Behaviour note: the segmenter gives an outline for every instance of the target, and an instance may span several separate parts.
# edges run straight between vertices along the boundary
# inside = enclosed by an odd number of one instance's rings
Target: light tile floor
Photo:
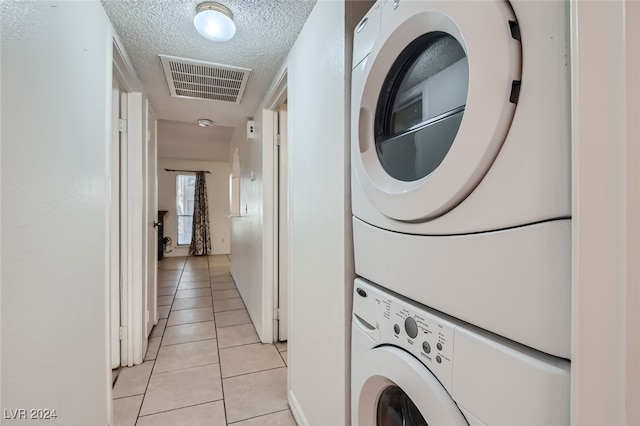
[[[253,425],[292,426],[296,424],[288,406],[286,394],[287,368],[287,343],[261,344],[229,272],[230,262],[227,256],[167,258],[159,263],[158,284],[159,321],[152,331],[144,363],[138,366],[120,369],[114,376],[114,426],[219,426],[249,426]]]

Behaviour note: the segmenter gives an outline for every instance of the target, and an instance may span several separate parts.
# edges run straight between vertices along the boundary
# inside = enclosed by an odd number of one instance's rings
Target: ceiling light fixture
[[[214,125],[214,124],[213,120],[201,118],[203,119],[198,119],[198,125],[201,127],[210,127]]]
[[[196,10],[196,15],[194,19],[194,26],[201,35],[209,40],[222,42],[230,40],[234,35],[236,31],[236,27],[233,18],[233,14],[230,9],[223,5],[216,2],[207,1],[197,5]]]

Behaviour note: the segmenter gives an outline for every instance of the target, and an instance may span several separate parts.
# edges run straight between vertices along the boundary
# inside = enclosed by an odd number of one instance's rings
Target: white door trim
[[[121,155],[121,162],[118,173],[121,177],[120,193],[121,201],[120,245],[121,313],[121,325],[124,339],[121,349],[121,365],[130,366],[142,363],[147,344],[147,340],[144,331],[146,308],[146,278],[143,261],[147,243],[144,239],[144,189],[144,162],[143,155],[146,144],[146,99],[142,92],[142,87],[118,37],[114,33],[113,44],[113,65],[114,77],[120,82],[122,90],[128,93],[121,103],[121,117],[125,117]]]
[[[277,182],[275,164],[276,144],[275,135],[276,111],[286,97],[287,83],[287,69],[283,68],[279,72],[278,76],[267,94],[262,112],[263,127],[262,131],[263,139],[263,259],[262,274],[263,278],[262,319],[263,326],[261,338],[262,343],[274,343],[277,338],[277,322],[275,318],[275,309],[278,305],[277,294],[278,279],[276,275],[278,271],[277,240],[276,241],[277,223],[276,188]]]
[[[278,177],[275,182],[278,190],[278,198],[276,199],[278,216],[276,220],[278,236],[275,240],[278,241],[277,254],[277,266],[274,301],[277,305],[277,341],[288,341],[288,318],[289,254],[289,240],[288,236],[289,210],[288,157],[288,118],[286,105],[281,104],[277,113],[278,118],[277,135],[279,142],[277,153],[278,157],[277,171]]]
[[[637,78],[640,72],[640,2],[597,2],[580,0],[571,2],[571,20],[573,212],[572,353],[571,425],[594,424],[640,424],[640,419],[640,341],[640,220],[640,99],[640,83]]]
[[[131,277],[129,276],[130,250],[127,228],[128,220],[128,159],[127,146],[128,128],[125,121],[119,122],[120,130],[120,159],[119,164],[120,184],[120,191],[119,195],[120,199],[120,245],[119,249],[120,263],[120,327],[121,353],[120,357],[122,366],[131,366],[133,357],[131,344],[131,336],[129,332],[129,324],[131,320],[131,315],[130,306],[132,302],[132,296],[130,287]],[[121,117],[128,117],[128,93],[121,90],[120,97],[120,114],[121,120],[127,120]]]
[[[129,93],[128,100],[128,113],[127,126],[128,132],[126,152],[127,156],[127,213],[123,221],[123,228],[126,233],[126,243],[128,247],[127,281],[125,283],[129,297],[128,313],[129,317],[128,334],[130,344],[129,349],[130,356],[129,365],[136,365],[142,363],[147,344],[147,339],[144,332],[146,313],[145,251],[146,241],[145,237],[144,186],[144,146],[146,146],[146,127],[145,123],[146,103],[141,92]]]
[[[275,259],[275,244],[274,178],[274,112],[268,109],[262,109],[263,158],[263,211],[262,270],[262,329],[258,333],[262,343],[274,343],[274,311]]]
[[[112,369],[119,367],[121,363],[120,344],[120,307],[121,303],[120,288],[120,187],[120,134],[119,129],[120,107],[120,84],[114,74],[112,85],[112,128],[109,155],[110,191],[108,232],[109,240],[109,249],[108,253],[110,298],[110,331],[111,365]]]

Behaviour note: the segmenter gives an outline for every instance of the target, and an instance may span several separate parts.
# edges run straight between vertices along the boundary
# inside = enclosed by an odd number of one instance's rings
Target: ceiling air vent
[[[203,99],[235,103],[240,104],[251,70],[249,69],[169,56],[159,55],[168,84],[171,96],[195,99]]]

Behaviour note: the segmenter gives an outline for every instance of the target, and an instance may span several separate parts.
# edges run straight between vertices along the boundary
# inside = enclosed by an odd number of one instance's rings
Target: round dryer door
[[[401,426],[410,425],[415,426],[438,425],[468,426],[467,421],[443,386],[431,372],[411,355],[398,348],[383,346],[367,352],[357,364],[357,369],[367,374],[358,374],[359,379],[353,384],[355,393],[352,397],[357,398],[357,422],[356,426]]]
[[[354,168],[365,193],[374,206],[386,216],[402,221],[426,221],[442,215],[457,205],[479,184],[497,155],[508,132],[517,102],[521,65],[521,50],[514,14],[506,1],[464,2],[414,2],[401,0],[382,4],[381,32],[361,72],[353,72],[353,104]]]

